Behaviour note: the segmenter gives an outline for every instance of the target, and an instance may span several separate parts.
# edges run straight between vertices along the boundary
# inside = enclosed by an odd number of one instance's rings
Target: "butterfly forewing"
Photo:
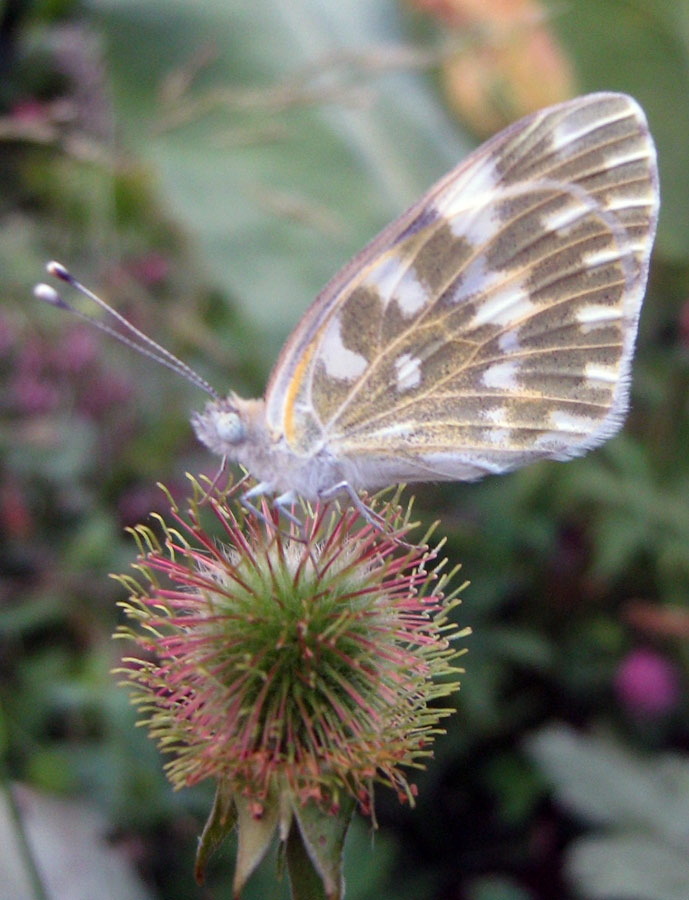
[[[658,188],[654,148],[640,107],[626,95],[600,94],[580,98],[527,117],[482,146],[381,234],[326,287],[299,324],[278,361],[266,394],[268,424],[283,434],[294,453],[307,457],[322,447],[355,465],[365,487],[402,479],[475,478],[487,472],[504,471],[541,457],[568,458],[600,443],[618,428],[626,408],[630,362],[658,211]]]

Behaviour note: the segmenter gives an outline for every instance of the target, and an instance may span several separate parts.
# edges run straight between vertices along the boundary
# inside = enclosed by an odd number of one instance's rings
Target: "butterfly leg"
[[[352,504],[363,518],[371,525],[379,530],[384,530],[385,524],[385,520],[373,510],[366,506],[352,486],[346,481],[342,481],[319,493],[319,499],[326,501],[330,500],[340,493],[346,493]]]
[[[271,493],[274,488],[273,483],[268,481],[261,481],[248,490],[242,495],[241,500],[242,504],[245,505],[245,501],[248,501],[256,497],[262,496]]]
[[[313,546],[309,539],[304,522],[294,515],[292,511],[286,507],[292,505],[297,499],[297,495],[292,489],[274,499],[274,505],[285,518],[296,527],[300,536],[297,540],[302,541],[306,548],[315,572],[320,578],[320,572],[318,564],[313,552]],[[288,535],[291,539],[295,539],[293,535]]]
[[[297,528],[300,536],[299,540],[301,540],[308,549],[309,555],[316,572],[319,572],[318,567],[312,551],[308,535],[306,531],[305,522],[302,521],[287,507],[292,505],[297,499],[297,495],[292,489],[275,498],[274,505],[285,518]],[[289,536],[294,539],[292,535]]]
[[[240,501],[243,507],[255,515],[264,524],[271,527],[275,527],[275,523],[263,514],[256,506],[249,502],[252,498],[273,492],[273,483],[265,481],[259,483],[241,496]],[[295,501],[296,497],[293,491],[287,491],[273,500],[273,506],[291,523],[297,527],[302,542],[308,545],[308,540],[303,524],[287,507]],[[287,537],[294,539],[294,535],[290,535],[286,532],[282,532]],[[311,557],[315,567],[315,560]]]
[[[326,501],[332,499],[339,493],[346,493],[350,501],[364,520],[379,532],[389,533],[389,527],[386,520],[363,502],[356,491],[349,482],[343,481],[336,484],[319,494],[319,498]],[[401,546],[409,548],[413,546],[407,542],[400,539],[393,534],[393,539]]]
[[[259,483],[241,495],[240,500],[242,507],[254,515],[265,525],[270,527],[274,527],[275,523],[271,520],[253,504],[249,501],[257,497],[263,496],[272,492],[274,485],[270,482],[264,481]]]
[[[294,491],[290,490],[282,494],[274,499],[273,504],[285,518],[299,529],[305,540],[304,528],[303,524],[298,517],[294,515],[288,507],[292,505],[297,499]]]

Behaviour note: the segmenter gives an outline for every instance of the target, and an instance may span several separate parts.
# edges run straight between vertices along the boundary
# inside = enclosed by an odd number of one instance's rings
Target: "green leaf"
[[[496,626],[489,631],[489,637],[495,649],[495,653],[515,664],[525,666],[536,670],[547,671],[553,666],[553,650],[551,645],[545,637],[528,630],[511,626]]]
[[[279,809],[277,803],[266,801],[262,815],[257,819],[252,811],[252,805],[243,797],[236,795],[234,799],[238,815],[238,843],[237,860],[233,884],[234,897],[239,897],[242,889],[248,879],[264,857],[269,847],[277,826]]]
[[[643,832],[658,836],[677,847],[689,847],[689,757],[668,754],[646,759],[634,754],[609,737],[580,735],[567,726],[549,726],[527,740],[527,749],[551,782],[556,794],[564,805],[588,822]]]
[[[238,816],[233,794],[226,782],[220,781],[217,786],[213,807],[199,840],[194,869],[194,875],[198,884],[202,884],[205,878],[205,871],[208,859],[215,852],[226,837],[236,825]]]
[[[397,846],[393,833],[387,830],[377,832],[373,842],[370,821],[359,817],[353,817],[348,833],[344,853],[344,872],[347,900],[369,900],[373,897],[386,897],[385,886],[391,882],[397,853]]]
[[[294,811],[305,848],[311,862],[323,883],[326,897],[330,900],[339,900],[344,894],[344,886],[342,877],[343,849],[346,836],[354,809],[354,801],[350,796],[341,797],[338,814],[323,812],[316,803],[308,803],[303,806],[295,803]]]
[[[290,882],[292,900],[329,900],[323,883],[312,863],[304,844],[303,836],[294,822],[289,833],[286,845],[286,857]]]
[[[553,0],[554,8],[553,20],[565,43],[572,51],[582,87],[588,91],[606,89],[623,90],[635,96],[645,109],[658,148],[662,204],[656,247],[667,256],[683,259],[689,251],[689,230],[686,226],[686,211],[689,205],[689,181],[686,176],[686,148],[689,143],[687,116],[678,115],[678,110],[684,109],[689,88],[689,51],[686,4],[675,0],[580,0],[565,7]]]
[[[489,876],[472,881],[469,886],[467,896],[469,900],[529,900],[533,896],[510,880],[494,876]]]
[[[106,568],[112,556],[112,548],[117,545],[119,538],[119,530],[116,522],[95,510],[91,517],[84,520],[80,527],[69,535],[69,540],[64,551],[64,565],[72,570],[83,571],[92,567],[97,568]]]
[[[0,796],[0,845],[2,849],[2,897],[17,900],[37,900],[43,898],[107,897],[111,900],[151,900],[152,896],[139,878],[125,850],[117,846],[107,837],[113,826],[92,803],[62,799],[36,791],[23,784],[15,784],[12,790],[12,799],[5,791]]]
[[[371,4],[363,0],[315,5],[309,0],[265,0],[260,9],[212,0],[199,4],[152,0],[89,0],[106,36],[118,118],[131,148],[150,164],[175,218],[193,234],[208,272],[208,281],[233,292],[247,317],[261,329],[266,350],[271,355],[309,302],[337,269],[385,224],[466,154],[471,142],[463,140],[424,73],[397,58],[410,41],[402,8],[393,0]],[[212,110],[177,127],[163,127],[168,112],[161,106],[160,89],[167,78],[188,70],[199,53],[212,47],[212,58],[177,103],[199,111],[216,95],[219,101]]]
[[[627,900],[686,900],[689,892],[689,857],[684,849],[669,846],[658,839],[642,834],[630,834],[605,837],[601,836],[578,839],[572,848],[566,866],[568,875],[577,886],[581,894],[589,900],[618,900],[623,897]]]
[[[648,531],[645,523],[621,512],[611,511],[594,526],[595,540],[593,548],[593,573],[597,578],[606,579],[616,577],[624,573],[633,563],[637,554],[641,554],[647,545]]]

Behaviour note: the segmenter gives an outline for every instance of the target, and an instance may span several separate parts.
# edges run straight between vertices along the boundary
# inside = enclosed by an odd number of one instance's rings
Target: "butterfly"
[[[344,491],[361,510],[360,492],[400,482],[470,481],[509,471],[541,459],[569,460],[602,443],[620,429],[628,403],[631,362],[659,208],[659,188],[655,149],[643,111],[632,98],[615,92],[582,96],[525,117],[480,146],[357,254],[315,298],[283,347],[262,398],[220,397],[199,375],[126,323],[152,354],[208,392],[212,399],[190,420],[200,441],[223,458],[239,462],[258,482],[244,498],[277,493],[274,503],[284,510],[298,497],[326,500]],[[100,302],[57,263],[49,270]],[[52,289],[40,284],[36,292],[57,305],[68,306]]]

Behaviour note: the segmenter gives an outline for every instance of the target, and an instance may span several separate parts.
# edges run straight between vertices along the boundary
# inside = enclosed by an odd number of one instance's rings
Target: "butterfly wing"
[[[335,277],[313,303],[286,344],[271,377],[265,398],[268,426],[284,436],[293,453],[306,458],[323,449],[345,464],[356,486],[373,487],[397,480],[469,479],[508,470],[539,458],[570,458],[602,442],[618,429],[626,411],[630,365],[659,206],[655,151],[642,110],[630,97],[617,94],[591,94],[536,113],[510,127],[476,150],[376,238]]]

